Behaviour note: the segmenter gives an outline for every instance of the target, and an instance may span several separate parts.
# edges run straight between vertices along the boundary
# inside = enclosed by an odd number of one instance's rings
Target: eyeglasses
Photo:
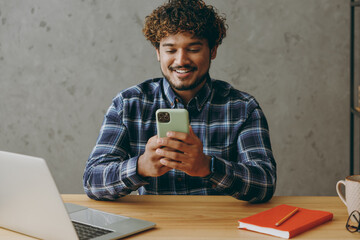
[[[354,210],[350,215],[348,219],[346,224],[346,228],[349,232],[353,233],[356,232],[360,232],[360,212],[356,210]]]

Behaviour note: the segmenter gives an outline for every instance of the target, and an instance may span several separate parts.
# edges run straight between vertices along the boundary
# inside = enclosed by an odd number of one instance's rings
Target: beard
[[[171,78],[165,74],[164,73],[161,68],[162,75],[166,78],[172,88],[178,91],[185,91],[194,89],[204,82],[205,81],[210,78],[209,71],[208,71],[203,75],[197,77],[194,82],[188,85],[180,83],[181,84],[175,84],[175,82],[171,80]],[[189,68],[189,66],[187,66],[172,68],[171,66],[167,67],[172,71],[175,71],[176,68]],[[197,70],[197,68],[193,68],[192,70]]]

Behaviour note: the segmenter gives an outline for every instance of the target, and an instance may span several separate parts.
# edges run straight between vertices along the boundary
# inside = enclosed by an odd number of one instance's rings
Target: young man
[[[274,194],[276,182],[276,164],[272,153],[267,122],[261,109],[253,97],[232,87],[228,83],[210,78],[209,71],[211,60],[215,59],[218,48],[226,34],[225,19],[218,15],[213,7],[200,0],[172,0],[154,10],[146,19],[143,31],[145,36],[155,48],[164,78],[155,78],[120,92],[114,99],[106,115],[96,144],[88,160],[84,175],[84,189],[89,197],[98,200],[115,199],[137,190],[142,194],[217,195],[229,195],[238,199],[254,202],[268,201]],[[155,111],[161,108],[187,108],[190,119],[190,134],[169,131],[166,138],[157,138],[156,133]]]

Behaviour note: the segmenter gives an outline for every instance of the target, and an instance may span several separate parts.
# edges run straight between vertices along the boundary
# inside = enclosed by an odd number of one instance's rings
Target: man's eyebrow
[[[171,47],[175,45],[171,43],[170,43],[165,43],[161,45],[164,47]]]
[[[201,45],[202,47],[203,43],[199,41],[200,42],[194,42],[189,44],[189,46],[200,45]]]

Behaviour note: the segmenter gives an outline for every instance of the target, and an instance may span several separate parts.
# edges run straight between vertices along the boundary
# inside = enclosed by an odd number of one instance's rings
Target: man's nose
[[[190,60],[189,60],[187,52],[184,50],[178,50],[175,58],[175,64],[178,66],[182,66],[186,65],[190,63]]]

